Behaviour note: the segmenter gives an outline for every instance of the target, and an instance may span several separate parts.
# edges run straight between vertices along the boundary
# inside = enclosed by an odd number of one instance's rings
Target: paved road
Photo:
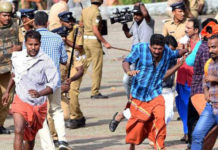
[[[76,129],[72,130],[67,129],[67,138],[71,146],[76,150],[125,150],[129,147],[125,143],[125,130],[126,120],[121,122],[115,133],[111,133],[108,128],[108,124],[111,119],[113,115],[116,111],[121,111],[124,107],[127,101],[126,97],[122,83],[123,71],[121,67],[121,57],[127,53],[112,49],[110,50],[105,50],[106,54],[104,57],[103,77],[101,91],[104,94],[108,95],[110,98],[106,100],[90,100],[90,94],[91,76],[92,74],[90,69],[84,77],[81,87],[80,101],[81,107],[87,120],[86,119],[87,124],[85,128]],[[170,123],[167,128],[167,132],[166,143],[167,149],[172,150],[183,150],[186,148],[186,144],[180,142],[180,138],[183,136],[183,132],[182,125],[181,121],[177,121],[178,114],[176,112],[174,118]],[[124,35],[121,30],[121,25],[119,24],[109,25],[109,35],[106,37],[113,46],[118,47],[129,49],[131,48],[131,39],[126,39]],[[13,140],[14,134],[9,135],[0,135],[0,150],[13,150]],[[155,33],[161,33],[162,27],[162,20],[168,18],[163,16],[155,16],[154,18],[156,22],[155,29]],[[148,145],[148,141],[146,140],[139,146],[137,146],[137,150],[147,149],[151,149]],[[4,126],[13,129],[13,120],[11,116],[9,116]],[[37,136],[35,148],[37,150],[41,150],[39,139]],[[218,141],[214,148],[218,150]],[[209,17],[207,16],[203,16],[202,18]]]

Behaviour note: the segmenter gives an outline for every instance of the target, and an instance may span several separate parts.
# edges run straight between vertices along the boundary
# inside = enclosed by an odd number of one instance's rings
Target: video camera
[[[116,7],[116,12],[112,13],[115,15],[111,16],[110,17],[111,24],[113,24],[117,22],[121,23],[122,24],[126,24],[128,22],[132,22],[133,20],[132,10],[131,12],[129,9],[129,7],[128,7],[121,9],[121,11],[117,8]]]
[[[67,27],[63,26],[64,27],[60,27],[52,30],[51,32],[59,34],[61,37],[66,37],[68,35],[69,31],[69,29]]]

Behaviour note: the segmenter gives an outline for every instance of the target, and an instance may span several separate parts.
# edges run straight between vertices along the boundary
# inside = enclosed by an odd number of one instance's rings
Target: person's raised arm
[[[144,18],[145,18],[145,19],[148,24],[151,20],[151,18],[147,9],[143,3],[140,3],[140,8]]]
[[[163,79],[164,81],[173,74],[181,67],[185,60],[183,56],[182,60],[181,60],[175,65],[171,68],[167,70],[167,71]]]
[[[180,49],[179,52],[179,57],[181,57],[187,53],[189,51],[186,49]]]

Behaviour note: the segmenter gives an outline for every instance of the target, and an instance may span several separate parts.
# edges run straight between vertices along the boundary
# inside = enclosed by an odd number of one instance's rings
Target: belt
[[[92,36],[84,35],[84,37],[83,35],[84,39],[97,39],[97,37],[96,36]]]

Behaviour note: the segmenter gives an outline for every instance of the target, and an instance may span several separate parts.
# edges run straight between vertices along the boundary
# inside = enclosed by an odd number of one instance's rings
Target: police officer
[[[21,14],[21,19],[23,26],[22,24],[20,28],[21,30],[24,37],[26,35],[24,34],[28,31],[33,29],[34,28],[33,25],[34,11],[36,10],[32,9],[21,9],[19,10]]]
[[[178,43],[178,41],[185,35],[186,19],[187,21],[185,14],[185,6],[183,2],[178,2],[180,3],[175,3],[171,5],[172,9],[172,12],[174,16],[173,19],[170,20],[165,23],[163,29],[163,34],[164,36],[171,35],[175,37]]]
[[[49,27],[48,25],[49,30],[53,30],[57,28],[61,27],[60,18],[59,20],[58,14],[65,11],[69,11],[68,4],[67,5],[68,1],[69,0],[61,0],[57,3],[56,3],[53,5],[52,6],[49,12]]]
[[[77,74],[80,74],[84,72],[83,65],[84,65],[86,60],[85,57],[85,53],[83,49],[83,29],[77,24],[76,23],[76,19],[72,16],[72,12],[65,11],[61,13],[58,16],[62,25],[62,27],[66,27],[69,31],[69,33],[65,40],[66,49],[68,54],[68,62],[66,66],[62,65],[61,68],[61,73],[62,79],[65,79],[67,76],[72,50],[76,30],[78,30],[77,36],[76,38],[74,54],[72,67],[71,72],[71,77]],[[79,78],[79,79],[71,83],[70,92],[69,90],[70,97],[70,101],[68,101],[66,97],[62,96],[62,108],[64,112],[65,120],[65,127],[73,129],[83,127],[85,126],[85,119],[81,110],[80,111],[79,99],[78,101],[79,90],[82,79],[82,77]]]
[[[87,69],[91,62],[92,64],[92,81],[91,94],[91,98],[94,99],[108,98],[109,97],[103,95],[99,92],[101,81],[102,76],[103,58],[103,54],[101,42],[105,48],[111,48],[111,46],[102,36],[100,30],[102,26],[102,22],[101,24],[102,19],[99,8],[103,2],[103,0],[91,0],[91,6],[87,8],[83,9],[81,16],[80,22],[81,23],[79,24],[84,26],[84,49],[86,54],[87,60],[87,68],[85,65],[85,70]]]
[[[195,18],[197,18],[202,12],[204,6],[205,0],[188,0],[188,4],[187,5],[190,11],[192,16]]]
[[[10,78],[11,62],[11,52],[21,50],[21,45],[18,37],[19,33],[19,28],[16,22],[11,18],[12,12],[12,5],[10,2],[0,1],[0,134],[10,134],[10,131],[4,128],[3,126],[8,113],[10,103],[6,105],[2,106],[2,95],[5,91],[6,88],[9,83],[8,82]],[[12,98],[12,91],[10,95]]]

